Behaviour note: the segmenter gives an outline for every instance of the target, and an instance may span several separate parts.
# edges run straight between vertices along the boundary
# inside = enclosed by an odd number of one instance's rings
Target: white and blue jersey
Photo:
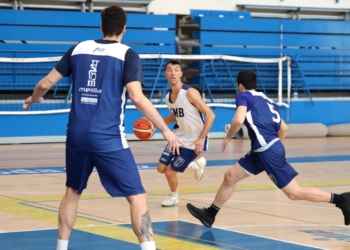
[[[247,111],[244,123],[246,125],[251,142],[251,150],[237,162],[248,172],[255,175],[265,171],[272,181],[280,188],[284,188],[298,174],[290,164],[286,161],[285,154],[285,150],[283,145],[279,139],[278,132],[282,122],[277,104],[260,92],[252,91],[244,91],[246,92],[239,93],[236,98],[236,106],[247,106]]]
[[[171,91],[168,92],[165,97],[166,103],[169,109],[174,115],[176,119],[176,123],[173,130],[176,135],[185,143],[188,149],[194,149],[194,145],[190,146],[195,140],[197,140],[204,126],[204,121],[203,114],[188,100],[187,95],[187,90],[192,88],[188,85],[183,84],[182,88],[179,93],[175,102],[174,103],[170,102],[170,95]],[[207,152],[208,146],[208,134],[204,141],[204,146],[203,150]]]
[[[180,154],[175,153],[175,154],[168,150],[168,144],[162,154],[159,160],[161,163],[167,166],[171,164],[172,169],[178,172],[184,172],[187,167],[197,156],[194,150],[195,145],[190,145],[196,140],[197,140],[204,127],[204,121],[203,114],[188,100],[187,95],[187,90],[191,88],[190,86],[184,84],[180,90],[176,99],[173,103],[170,101],[170,97],[171,91],[168,92],[165,97],[166,103],[169,109],[174,115],[176,119],[176,123],[173,129],[174,133],[186,144],[186,148],[180,146]],[[208,134],[204,141],[203,150],[207,152],[208,146]]]
[[[270,145],[274,143],[278,137],[278,132],[280,128],[281,122],[278,105],[275,103],[264,94],[260,92],[252,91],[244,91],[246,92],[239,93],[236,97],[236,106],[238,107],[242,105],[247,107],[247,111],[244,123],[248,130],[248,134],[251,141],[252,149],[257,150],[257,149],[262,150],[266,149]]]
[[[91,40],[82,42],[68,50],[55,67],[58,72],[64,76],[72,75],[73,88],[72,91],[73,96],[72,103],[67,130],[67,147],[76,150],[96,152],[104,152],[128,148],[129,147],[126,140],[124,130],[124,121],[125,109],[127,98],[127,90],[125,86],[127,83],[135,81],[143,82],[141,61],[137,53],[128,47],[115,41],[103,40]]]

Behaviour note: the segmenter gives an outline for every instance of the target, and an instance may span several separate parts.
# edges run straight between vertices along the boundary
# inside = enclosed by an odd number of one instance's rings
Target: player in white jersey
[[[165,174],[167,180],[171,191],[161,205],[165,207],[170,207],[175,205],[178,201],[178,192],[177,194],[178,183],[177,172],[184,172],[187,167],[195,171],[194,175],[196,180],[201,180],[206,162],[201,152],[208,150],[208,134],[212,126],[215,116],[211,109],[205,103],[197,90],[181,82],[182,72],[182,68],[180,62],[175,60],[171,60],[167,62],[165,69],[165,75],[170,85],[171,89],[166,95],[166,103],[169,109],[172,113],[164,119],[166,125],[175,122],[173,132],[186,144],[186,148],[180,148],[180,154],[174,154],[170,152],[167,145],[160,158],[157,167],[158,172]],[[203,116],[205,114],[205,121]]]
[[[257,84],[257,78],[254,72],[247,70],[239,73],[237,77],[237,87],[239,93],[236,98],[236,102],[237,110],[232,120],[230,128],[222,144],[222,152],[226,149],[227,143],[231,140],[232,136],[238,132],[243,123],[247,126],[252,149],[231,168],[225,174],[225,178],[218,191],[214,201],[210,207],[201,209],[196,207],[189,203],[187,205],[188,210],[194,217],[198,219],[207,227],[211,227],[215,220],[216,215],[224,204],[230,197],[234,191],[237,182],[252,175],[256,175],[265,171],[278,188],[279,188],[292,200],[304,200],[316,202],[328,202],[334,204],[343,211],[345,225],[350,225],[350,192],[339,194],[330,193],[313,187],[300,187],[294,178],[298,174],[294,169],[286,160],[284,147],[281,142],[284,138],[287,132],[287,126],[281,118],[279,111],[279,107],[262,93],[255,91]]]

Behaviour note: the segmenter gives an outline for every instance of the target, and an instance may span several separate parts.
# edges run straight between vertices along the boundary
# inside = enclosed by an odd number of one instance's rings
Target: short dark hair
[[[249,90],[256,89],[257,85],[257,78],[256,74],[252,71],[248,70],[242,70],[244,71],[240,71],[237,77],[237,84],[241,84],[246,88],[244,89]]]
[[[181,61],[175,60],[170,60],[166,63],[165,68],[166,71],[168,65],[171,64],[175,65],[179,65],[182,72],[182,66],[180,62]]]
[[[127,19],[127,17],[125,11],[120,7],[115,5],[104,9],[101,13],[102,25],[102,29],[104,36],[104,37],[109,36],[115,36],[113,35],[119,36],[123,30],[125,26]]]

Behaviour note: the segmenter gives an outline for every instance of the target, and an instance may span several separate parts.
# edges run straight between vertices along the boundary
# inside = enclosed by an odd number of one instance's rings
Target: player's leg
[[[153,239],[153,233],[150,216],[148,209],[147,201],[145,191],[142,185],[139,173],[133,156],[129,148],[115,151],[95,153],[93,159],[95,164],[102,184],[106,191],[113,197],[126,197],[130,205],[131,221],[133,230],[139,241],[143,250],[155,250],[155,243]]]
[[[162,153],[157,166],[157,171],[160,173],[164,174],[167,180],[170,189],[170,193],[166,196],[164,200],[162,201],[161,206],[166,207],[170,207],[175,206],[178,202],[178,196],[177,189],[178,185],[177,172],[173,170],[172,169],[170,165],[171,162],[174,156],[172,152],[168,151],[168,145],[167,145]]]
[[[175,206],[178,202],[179,201],[178,194],[178,180],[177,173],[179,173],[171,168],[171,164],[170,164],[166,167],[165,171],[165,175],[170,189],[170,193],[166,196],[164,200],[162,201],[161,206],[166,207],[170,207]]]
[[[283,144],[279,141],[277,141],[269,148],[265,151],[258,153],[260,159],[266,170],[266,172],[270,178],[290,199],[295,200],[305,200],[321,202],[328,202],[331,198],[331,194],[323,191],[319,189],[311,187],[300,187],[296,181],[295,178],[298,174],[292,166],[286,161],[285,154],[285,150]]]
[[[345,224],[348,225],[350,224],[350,193],[345,193],[340,195],[327,192],[317,188],[311,187],[300,187],[295,178],[298,174],[290,164],[286,160],[285,156],[285,152],[283,144],[279,141],[278,141],[267,150],[258,154],[261,161],[265,167],[266,171],[269,176],[280,189],[292,200],[305,200],[315,202],[329,202],[334,204],[341,209],[344,215],[345,219]]]
[[[59,210],[58,231],[58,239],[68,241],[69,238],[77,216],[78,202],[79,204],[80,195],[77,194],[78,191],[73,189],[67,186],[65,194],[60,204]]]
[[[315,202],[323,202],[335,204],[339,208],[342,210],[344,217],[344,221],[345,225],[350,225],[350,193],[337,194],[333,193],[326,192],[320,189],[312,187],[303,187],[299,186],[299,185],[294,178],[289,184],[281,190],[292,200],[305,200]]]
[[[68,242],[71,232],[76,220],[77,214],[78,205],[81,193],[86,188],[88,179],[92,171],[93,167],[88,153],[72,150],[66,148],[66,186],[67,186],[65,194],[62,199],[59,209],[58,230],[58,235],[57,250],[67,250],[68,246]]]
[[[189,212],[195,217],[201,221],[203,225],[209,228],[211,227],[215,220],[216,215],[220,209],[231,196],[234,191],[237,182],[245,178],[250,177],[246,170],[242,168],[238,162],[225,173],[224,179],[221,185],[211,206],[207,208],[201,209],[196,207],[189,203],[187,205]]]
[[[281,189],[291,200],[304,200],[316,202],[329,202],[331,199],[331,193],[323,191],[323,190],[317,188],[311,187],[301,187],[294,178],[285,187]]]
[[[140,243],[149,242],[154,242],[152,226],[152,223],[149,211],[148,210],[146,194],[145,193],[126,197],[130,205],[131,219],[132,223],[132,227],[135,234],[137,236]],[[154,246],[155,248],[155,243]]]

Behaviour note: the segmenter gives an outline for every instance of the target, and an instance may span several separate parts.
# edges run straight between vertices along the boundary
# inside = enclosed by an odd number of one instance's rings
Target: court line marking
[[[325,248],[321,248],[309,245],[298,243],[293,242],[285,240],[277,239],[272,237],[262,236],[259,235],[242,232],[237,231],[233,230],[225,229],[227,228],[215,227],[213,226],[212,228],[220,229],[225,231],[234,232],[251,236],[253,236],[267,239],[284,242],[297,245],[308,247],[316,249],[324,250],[328,250]],[[204,226],[200,223],[196,222],[192,222],[185,220],[178,220],[185,222],[199,225]]]
[[[0,211],[40,221],[57,225],[58,222],[57,209],[42,208],[41,206],[36,207],[35,202],[47,200],[56,202],[61,200],[62,196],[58,196],[54,197],[45,195],[46,199],[42,196],[39,197],[13,198],[4,198],[0,199]],[[78,216],[75,223],[75,226],[86,226],[88,227],[76,229],[78,230],[123,241],[136,244],[139,244],[137,237],[133,234],[133,229],[121,226],[116,226],[113,231],[109,228],[111,223],[97,220],[92,218],[86,218]],[[157,243],[157,248],[165,249],[170,246],[174,249],[191,249],[216,250],[221,248],[209,246],[194,242],[189,242],[173,238],[169,238],[155,233],[154,237]],[[91,227],[92,221],[100,227]],[[33,204],[21,204],[21,202],[35,203]],[[88,198],[86,194],[82,197]]]

